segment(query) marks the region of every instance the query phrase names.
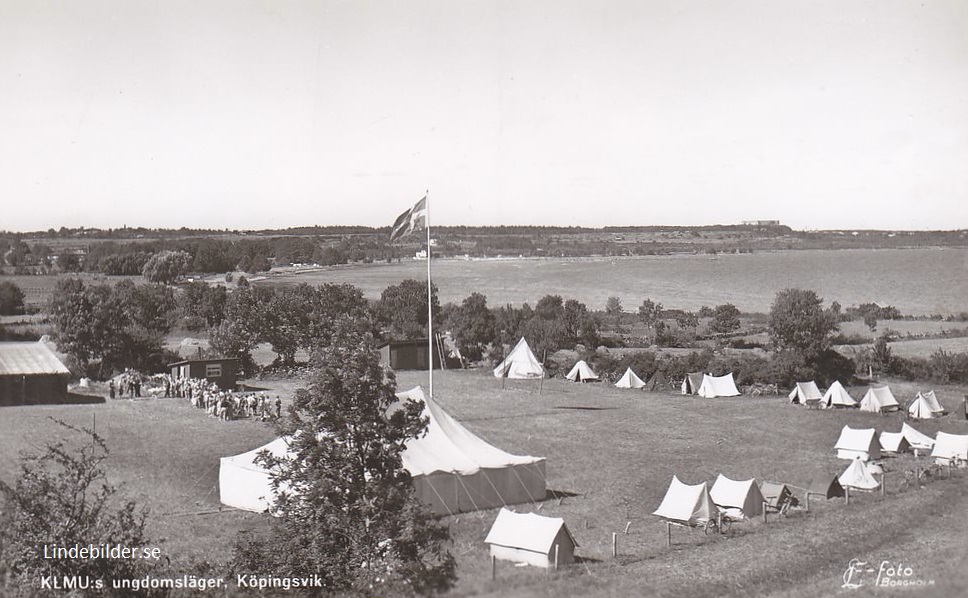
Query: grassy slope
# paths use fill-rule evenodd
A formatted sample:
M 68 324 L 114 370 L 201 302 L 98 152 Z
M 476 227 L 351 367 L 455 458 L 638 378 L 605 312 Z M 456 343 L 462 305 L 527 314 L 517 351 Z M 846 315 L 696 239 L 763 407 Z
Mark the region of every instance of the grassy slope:
M 549 578 L 544 572 L 499 564 L 499 580 L 489 581 L 490 566 L 483 541 L 495 511 L 467 514 L 450 520 L 461 579 L 453 594 L 502 596 L 683 595 L 827 596 L 839 592 L 841 574 L 851 558 L 904 560 L 923 578 L 936 579 L 935 595 L 958 595 L 968 584 L 961 560 L 968 524 L 963 515 L 968 504 L 967 475 L 930 483 L 920 492 L 902 483 L 902 471 L 913 468 L 913 456 L 888 460 L 889 490 L 887 497 L 864 495 L 847 506 L 836 500 L 776 523 L 752 522 L 737 526 L 729 539 L 709 539 L 694 531 L 675 529 L 673 550 L 665 547 L 665 525 L 651 516 L 674 473 L 686 482 L 712 481 L 720 471 L 734 478 L 755 477 L 802 484 L 813 475 L 840 472 L 846 463 L 835 458 L 832 447 L 843 424 L 899 430 L 901 418 L 851 412 L 810 412 L 787 405 L 784 398 L 703 399 L 618 390 L 604 385 L 579 385 L 548 379 L 540 396 L 535 382 L 509 381 L 506 391 L 487 371 L 443 372 L 434 379 L 437 398 L 471 429 L 509 452 L 547 456 L 549 488 L 576 495 L 518 509 L 564 517 L 581 546 L 578 553 L 590 561 Z M 110 474 L 134 496 L 153 507 L 152 535 L 176 562 L 193 557 L 224 561 L 238 532 L 266 525 L 260 516 L 236 512 L 190 515 L 217 509 L 217 457 L 245 451 L 273 438 L 272 430 L 252 421 L 218 422 L 174 399 L 85 406 L 22 407 L 0 409 L 0 477 L 11 480 L 18 449 L 37 447 L 60 432 L 46 416 L 88 425 L 96 412 L 97 427 L 112 447 Z M 968 434 L 968 426 L 951 417 L 917 426 L 929 434 L 938 429 Z M 610 559 L 611 532 L 621 532 L 631 520 L 630 534 L 620 534 L 620 560 Z M 425 382 L 425 374 L 402 372 L 398 378 L 401 389 Z M 964 388 L 938 388 L 940 398 L 952 409 Z M 914 386 L 893 385 L 899 400 L 913 395 Z M 291 391 L 292 383 L 279 385 L 282 392 Z

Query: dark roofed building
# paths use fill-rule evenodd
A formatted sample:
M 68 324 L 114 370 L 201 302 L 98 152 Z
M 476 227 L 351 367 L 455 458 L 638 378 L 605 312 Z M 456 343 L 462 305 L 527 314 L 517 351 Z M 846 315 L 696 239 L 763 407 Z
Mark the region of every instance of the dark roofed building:
M 176 379 L 183 378 L 192 378 L 201 379 L 216 383 L 220 389 L 233 391 L 236 387 L 239 362 L 238 358 L 213 358 L 211 359 L 200 359 L 180 361 L 169 365 L 172 377 Z
M 0 406 L 52 403 L 63 403 L 67 401 L 67 386 L 71 373 L 52 350 L 42 342 L 1 342 L 0 347 Z
M 428 339 L 423 339 L 408 341 L 392 341 L 380 347 L 381 362 L 394 370 L 425 370 L 428 366 Z M 441 369 L 439 352 L 435 351 L 433 361 L 434 369 Z

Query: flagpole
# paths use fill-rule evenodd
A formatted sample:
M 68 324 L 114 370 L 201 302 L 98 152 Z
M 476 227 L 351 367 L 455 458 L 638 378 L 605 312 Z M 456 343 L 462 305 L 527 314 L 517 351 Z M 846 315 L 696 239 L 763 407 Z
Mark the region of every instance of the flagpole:
M 432 299 L 431 266 L 431 244 L 429 212 L 429 189 L 424 196 L 426 201 L 425 206 L 426 211 L 425 222 L 427 250 L 426 252 L 427 268 L 428 317 L 428 336 L 429 392 L 430 397 L 433 398 L 433 371 L 434 349 L 434 343 L 432 319 Z

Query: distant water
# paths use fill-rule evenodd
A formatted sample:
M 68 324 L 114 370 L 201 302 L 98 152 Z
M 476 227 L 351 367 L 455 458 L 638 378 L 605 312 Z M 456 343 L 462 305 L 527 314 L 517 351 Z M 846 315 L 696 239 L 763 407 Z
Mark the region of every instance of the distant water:
M 475 290 L 487 295 L 489 305 L 533 303 L 548 293 L 578 299 L 593 309 L 603 309 L 608 296 L 619 296 L 626 311 L 635 311 L 646 297 L 661 303 L 666 307 L 691 310 L 730 302 L 744 311 L 767 312 L 777 291 L 792 287 L 816 290 L 827 305 L 836 299 L 845 307 L 871 301 L 895 306 L 905 314 L 946 314 L 968 311 L 968 248 L 922 249 L 778 251 L 736 255 L 689 255 L 607 258 L 456 260 L 434 260 L 433 277 L 442 303 L 458 302 Z M 345 282 L 358 286 L 370 297 L 378 298 L 383 289 L 406 278 L 426 280 L 426 264 L 421 259 L 397 263 L 344 266 L 276 280 L 289 283 Z

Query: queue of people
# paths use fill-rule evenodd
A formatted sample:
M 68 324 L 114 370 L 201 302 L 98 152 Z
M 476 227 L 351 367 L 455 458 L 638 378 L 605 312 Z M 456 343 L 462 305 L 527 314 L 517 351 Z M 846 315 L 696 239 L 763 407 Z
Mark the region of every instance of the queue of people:
M 241 393 L 222 390 L 215 384 L 202 379 L 192 378 L 175 378 L 167 374 L 164 381 L 165 387 L 165 397 L 186 398 L 193 407 L 205 410 L 208 415 L 225 421 L 240 418 L 257 417 L 264 421 L 281 418 L 282 402 L 278 394 L 273 401 L 267 393 L 245 392 Z

